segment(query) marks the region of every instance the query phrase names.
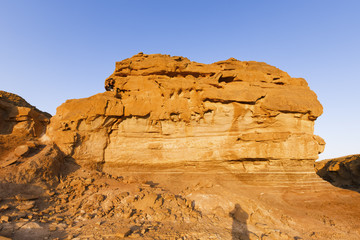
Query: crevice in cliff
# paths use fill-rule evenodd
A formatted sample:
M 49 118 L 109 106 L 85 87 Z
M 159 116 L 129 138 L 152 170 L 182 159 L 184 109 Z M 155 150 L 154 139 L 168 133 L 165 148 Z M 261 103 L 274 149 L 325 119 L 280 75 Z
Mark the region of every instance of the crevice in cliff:
M 104 108 L 104 115 L 106 115 L 107 109 L 109 104 L 109 100 L 107 100 Z
M 209 85 L 215 87 L 219 89 L 222 89 L 224 87 L 218 84 L 210 83 L 209 84 Z
M 213 72 L 205 73 L 194 72 L 186 71 L 181 72 L 171 71 L 160 71 L 145 73 L 147 72 L 143 73 L 141 72 L 137 73 L 138 70 L 142 70 L 142 69 L 139 69 L 135 70 L 134 72 L 134 70 L 130 73 L 129 74 L 118 72 L 114 73 L 115 76 L 123 77 L 134 76 L 167 76 L 172 78 L 175 77 L 185 77 L 190 75 L 191 76 L 195 78 L 203 77 L 209 77 L 213 74 L 215 74 Z M 146 70 L 147 69 L 143 69 L 144 70 L 142 71 Z
M 145 115 L 131 115 L 127 117 L 124 118 L 130 118 L 134 117 L 140 119 L 149 119 L 151 115 L 150 111 L 149 113 L 148 113 Z
M 260 98 L 254 101 L 242 101 L 230 100 L 226 100 L 214 98 L 204 98 L 203 101 L 205 102 L 207 101 L 213 103 L 220 103 L 225 104 L 238 103 L 242 104 L 255 105 L 258 100 L 262 98 Z
M 164 88 L 161 83 L 160 83 L 156 80 L 153 81 L 158 85 L 158 87 L 161 93 L 162 98 L 164 98 L 165 94 Z M 165 105 L 162 103 L 161 106 L 162 107 Z
M 256 104 L 266 97 L 266 93 L 265 95 L 259 97 L 255 102 L 255 104 Z
M 223 77 L 221 76 L 218 80 L 219 83 L 223 82 L 228 83 L 233 82 L 235 78 L 235 76 Z
M 250 162 L 263 161 L 261 162 L 269 161 L 269 158 L 238 158 L 240 159 L 236 159 L 226 160 L 229 162 L 244 162 L 246 161 Z
M 101 166 L 101 170 L 102 169 L 104 164 L 105 164 L 105 159 L 106 151 L 111 142 L 111 135 L 113 131 L 111 128 L 107 133 L 106 136 L 105 147 L 104 145 L 102 156 L 102 161 L 100 162 Z

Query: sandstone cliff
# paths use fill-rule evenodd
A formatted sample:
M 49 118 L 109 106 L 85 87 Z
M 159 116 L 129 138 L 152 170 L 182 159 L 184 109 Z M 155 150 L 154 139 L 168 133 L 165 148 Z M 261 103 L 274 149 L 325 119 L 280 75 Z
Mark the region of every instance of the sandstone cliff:
M 68 100 L 58 108 L 48 129 L 48 136 L 68 155 L 83 163 L 96 162 L 110 166 L 126 164 L 151 164 L 162 163 L 243 161 L 262 160 L 315 160 L 323 150 L 325 143 L 320 137 L 313 135 L 314 122 L 322 113 L 322 108 L 315 93 L 311 91 L 304 79 L 291 77 L 285 72 L 264 63 L 239 61 L 234 59 L 208 64 L 192 62 L 186 58 L 159 54 L 149 55 L 140 53 L 130 58 L 116 63 L 115 71 L 105 82 L 105 88 L 109 91 L 83 99 Z

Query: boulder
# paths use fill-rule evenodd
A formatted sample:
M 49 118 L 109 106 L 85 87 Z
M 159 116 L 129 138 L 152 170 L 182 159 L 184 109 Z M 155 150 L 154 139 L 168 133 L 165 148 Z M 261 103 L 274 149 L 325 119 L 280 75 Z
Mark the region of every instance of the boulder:
M 315 160 L 323 150 L 325 143 L 323 139 L 313 134 L 315 121 L 322 113 L 322 106 L 303 78 L 292 78 L 287 73 L 265 63 L 249 61 L 239 61 L 233 58 L 223 61 L 207 64 L 193 62 L 186 58 L 159 54 L 149 55 L 140 53 L 130 58 L 116 63 L 115 72 L 104 81 L 106 91 L 87 98 L 69 100 L 57 108 L 56 115 L 52 118 L 47 130 L 47 136 L 58 145 L 65 154 L 74 158 L 77 162 L 86 164 L 91 163 L 104 164 L 109 167 L 130 164 L 182 164 L 186 162 L 218 162 L 281 160 Z
M 325 180 L 329 181 L 329 182 L 338 187 L 347 188 L 355 190 L 360 191 L 360 154 L 355 155 L 351 155 L 332 159 L 323 160 L 315 163 L 315 169 L 317 174 Z
M 14 151 L 15 156 L 20 157 L 22 157 L 28 153 L 30 149 L 28 145 L 21 145 L 17 147 L 16 148 Z

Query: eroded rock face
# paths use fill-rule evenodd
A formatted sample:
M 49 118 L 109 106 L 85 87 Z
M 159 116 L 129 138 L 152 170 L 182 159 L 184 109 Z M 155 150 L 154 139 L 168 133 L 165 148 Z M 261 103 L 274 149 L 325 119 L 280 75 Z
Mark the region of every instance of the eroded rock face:
M 4 91 L 0 91 L 0 158 L 16 148 L 18 145 L 24 144 L 28 141 L 36 139 L 40 137 L 45 133 L 47 125 L 51 116 L 49 113 L 42 112 L 28 103 L 18 95 L 10 93 Z
M 133 164 L 179 163 L 190 162 L 273 160 L 289 159 L 296 160 L 315 160 L 323 150 L 325 143 L 320 137 L 313 135 L 315 119 L 322 114 L 322 106 L 303 78 L 291 78 L 287 73 L 265 63 L 253 62 L 244 62 L 232 59 L 211 64 L 204 64 L 193 62 L 185 58 L 158 54 L 150 55 L 140 54 L 116 63 L 115 71 L 105 82 L 105 88 L 109 91 L 86 98 L 69 100 L 57 108 L 57 113 L 51 120 L 47 135 L 57 144 L 64 153 L 75 158 L 79 162 L 98 162 L 110 165 Z

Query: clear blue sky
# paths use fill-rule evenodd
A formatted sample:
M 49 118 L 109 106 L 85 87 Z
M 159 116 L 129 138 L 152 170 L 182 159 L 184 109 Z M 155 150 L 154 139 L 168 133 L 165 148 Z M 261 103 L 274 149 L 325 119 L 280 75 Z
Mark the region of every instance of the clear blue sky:
M 209 63 L 234 57 L 240 60 L 249 60 L 262 61 L 275 66 L 287 72 L 294 77 L 304 77 L 316 93 L 324 107 L 324 113 L 316 122 L 316 133 L 325 139 L 327 143 L 326 149 L 319 159 L 336 157 L 360 152 L 360 102 L 359 98 L 360 84 L 359 78 L 360 62 L 360 0 L 335 1 L 331 0 L 310 0 L 294 1 L 290 0 L 216 1 L 205 0 L 179 1 L 119 0 L 115 1 L 67 0 L 56 1 L 42 0 L 0 0 L 0 89 L 18 94 L 43 111 L 55 114 L 56 108 L 67 99 L 86 97 L 104 91 L 104 80 L 114 71 L 114 63 L 142 51 L 149 54 L 156 53 L 185 56 L 194 61 L 205 63 Z

